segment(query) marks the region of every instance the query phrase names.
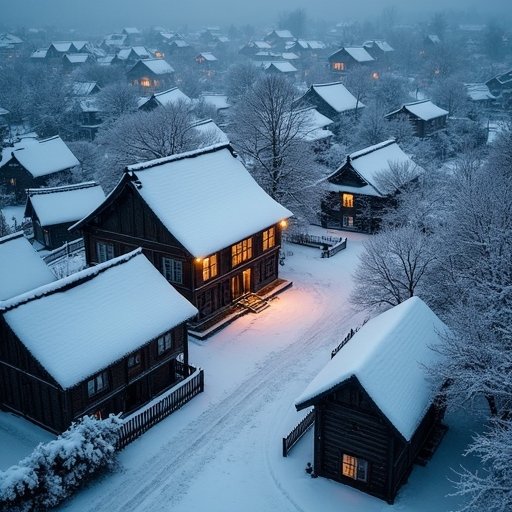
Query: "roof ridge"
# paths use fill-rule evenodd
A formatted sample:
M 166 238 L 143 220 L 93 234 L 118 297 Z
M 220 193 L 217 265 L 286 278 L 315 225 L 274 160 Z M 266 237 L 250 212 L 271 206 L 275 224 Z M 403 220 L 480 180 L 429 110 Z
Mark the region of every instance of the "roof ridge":
M 130 252 L 94 266 L 83 270 L 69 276 L 39 287 L 4 301 L 0 301 L 0 312 L 6 312 L 33 301 L 51 295 L 60 291 L 64 288 L 73 288 L 81 284 L 94 278 L 107 270 L 124 263 L 143 253 L 140 247 Z
M 206 154 L 216 152 L 225 149 L 229 149 L 233 156 L 235 153 L 230 143 L 219 143 L 213 145 L 198 149 L 148 161 L 131 165 L 126 167 L 124 172 L 139 171 L 144 170 L 167 163 L 182 160 L 188 158 L 192 158 Z
M 49 194 L 57 192 L 64 192 L 68 191 L 84 189 L 100 186 L 96 181 L 91 181 L 75 184 L 65 185 L 56 187 L 38 188 L 32 188 L 26 189 L 27 195 L 40 195 Z
M 395 138 L 392 138 L 377 144 L 364 148 L 361 150 L 352 153 L 348 155 L 349 160 L 354 160 L 358 158 L 369 154 L 380 149 L 387 147 L 392 144 L 397 143 Z
M 343 82 L 339 81 L 335 81 L 335 82 L 324 83 L 320 84 L 312 84 L 311 86 L 312 88 L 317 87 L 329 86 L 336 85 L 340 85 L 338 84 L 344 85 Z
M 24 232 L 21 230 L 14 233 L 9 234 L 2 237 L 0 237 L 0 244 L 6 243 L 7 242 L 24 236 Z

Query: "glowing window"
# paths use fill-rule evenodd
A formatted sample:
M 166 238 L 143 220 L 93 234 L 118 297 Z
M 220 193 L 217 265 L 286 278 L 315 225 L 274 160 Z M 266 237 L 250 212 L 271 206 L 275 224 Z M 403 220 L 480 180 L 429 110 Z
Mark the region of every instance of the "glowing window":
M 349 455 L 343 454 L 342 469 L 342 475 L 355 480 L 367 482 L 368 476 L 368 463 L 366 460 L 357 458 Z
M 353 194 L 351 194 L 343 193 L 342 198 L 342 203 L 343 207 L 347 207 L 350 208 L 354 207 L 354 198 Z
M 248 238 L 232 246 L 232 268 L 251 258 L 252 256 L 252 238 Z
M 203 263 L 203 280 L 206 281 L 216 276 L 217 274 L 217 255 L 212 255 L 203 259 L 202 265 Z
M 275 246 L 275 229 L 276 228 L 272 227 L 267 230 L 263 232 L 263 249 L 264 251 L 269 249 Z
M 140 80 L 140 85 L 143 87 L 151 87 L 151 80 L 145 78 Z
M 339 71 L 344 71 L 346 67 L 344 62 L 334 62 L 332 66 L 334 70 Z

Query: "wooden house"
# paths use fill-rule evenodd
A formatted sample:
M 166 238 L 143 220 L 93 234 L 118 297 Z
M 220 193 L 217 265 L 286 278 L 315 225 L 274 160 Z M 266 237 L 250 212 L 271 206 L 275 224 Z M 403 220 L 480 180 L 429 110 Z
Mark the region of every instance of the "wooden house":
M 271 44 L 265 41 L 251 41 L 245 45 L 239 50 L 239 54 L 250 57 L 261 51 L 270 51 L 272 48 Z
M 512 106 L 512 70 L 509 71 L 496 76 L 489 80 L 485 84 L 489 90 L 492 95 L 499 99 L 500 104 L 505 108 L 508 109 Z
M 62 432 L 75 420 L 86 414 L 103 417 L 111 413 L 128 413 L 135 410 L 182 379 L 182 368 L 188 367 L 188 348 L 185 322 L 196 314 L 196 309 L 178 293 L 154 268 L 139 249 L 128 254 L 13 298 L 0 304 L 0 406 L 21 415 L 53 432 Z
M 219 62 L 217 58 L 213 53 L 209 52 L 202 52 L 195 56 L 195 60 L 196 64 L 201 68 L 202 73 L 208 77 L 212 77 L 219 68 Z
M 143 46 L 134 46 L 132 47 L 124 48 L 120 48 L 116 55 L 114 63 L 122 63 L 127 65 L 131 65 L 135 64 L 139 60 L 145 60 L 153 58 L 153 55 Z
M 389 56 L 393 54 L 395 50 L 387 41 L 381 40 L 371 40 L 363 42 L 363 47 L 370 55 L 374 60 L 379 61 L 385 60 L 389 58 Z
M 425 366 L 435 365 L 441 357 L 431 348 L 440 345 L 447 328 L 420 298 L 413 297 L 379 315 L 363 326 L 314 379 L 295 403 L 298 410 L 313 406 L 315 413 L 314 436 L 314 471 L 317 475 L 340 482 L 392 503 L 401 485 L 406 482 L 415 461 L 424 463 L 433 452 L 435 441 L 444 430 L 441 424 L 444 411 L 436 399 L 442 383 L 429 378 Z
M 87 264 L 96 264 L 140 246 L 148 258 L 176 289 L 199 309 L 199 320 L 226 312 L 243 295 L 257 292 L 278 282 L 278 261 L 281 238 L 280 222 L 291 216 L 290 212 L 267 195 L 253 179 L 238 159 L 229 145 L 221 144 L 128 167 L 121 181 L 98 208 L 71 228 L 83 232 Z
M 106 36 L 100 45 L 100 49 L 101 48 L 109 53 L 114 52 L 126 46 L 127 42 L 127 34 L 115 33 L 114 34 L 110 34 Z
M 184 62 L 188 61 L 194 57 L 195 48 L 186 41 L 182 39 L 175 39 L 169 43 L 167 53 L 171 55 L 173 60 Z
M 25 43 L 21 38 L 13 34 L 7 33 L 0 33 L 0 60 L 5 59 L 15 59 L 21 57 L 24 52 Z
M 55 276 L 34 249 L 22 231 L 0 238 L 0 302 L 21 294 L 38 287 L 52 282 L 56 280 Z
M 13 150 L 9 159 L 4 162 L 0 168 L 0 180 L 8 192 L 14 193 L 17 199 L 26 198 L 26 188 L 34 188 L 45 186 L 50 178 L 63 176 L 70 173 L 72 168 L 81 164 L 58 135 L 27 145 L 22 148 Z
M 276 61 L 274 62 L 269 62 L 264 65 L 264 71 L 267 73 L 279 74 L 291 79 L 295 79 L 297 75 L 298 70 L 294 65 L 289 62 L 283 61 Z
M 343 47 L 338 50 L 329 56 L 328 60 L 331 71 L 338 73 L 343 73 L 359 66 L 367 66 L 375 62 L 375 60 L 364 47 Z
M 366 106 L 349 92 L 342 82 L 333 82 L 322 84 L 313 84 L 303 96 L 297 100 L 297 104 L 308 106 L 314 106 L 318 111 L 329 119 L 334 120 L 341 114 L 349 113 Z
M 401 116 L 406 116 L 414 127 L 416 136 L 423 138 L 428 136 L 434 132 L 445 128 L 449 112 L 439 107 L 429 100 L 422 100 L 402 105 L 399 109 L 389 113 L 384 116 L 388 119 L 392 119 Z
M 292 33 L 288 30 L 274 30 L 268 34 L 264 38 L 266 42 L 270 43 L 272 47 L 278 49 L 285 50 L 288 43 L 293 42 L 295 38 Z
M 45 60 L 60 59 L 67 54 L 84 53 L 89 53 L 89 41 L 60 41 L 58 42 L 52 42 L 46 51 Z
M 174 78 L 174 70 L 164 59 L 146 59 L 144 60 L 139 60 L 127 73 L 127 77 L 131 84 L 139 87 L 143 90 L 152 91 L 160 90 L 170 86 Z
M 325 227 L 374 233 L 378 229 L 383 208 L 391 205 L 391 200 L 397 190 L 385 189 L 386 185 L 380 177 L 389 171 L 392 166 L 400 166 L 411 176 L 417 177 L 422 171 L 401 149 L 394 139 L 386 141 L 347 155 L 345 162 L 333 173 L 321 182 L 326 194 L 321 206 L 322 224 Z
M 144 101 L 139 104 L 139 109 L 147 111 L 150 111 L 158 107 L 170 105 L 177 104 L 181 102 L 191 104 L 192 100 L 176 86 L 167 90 L 157 93 L 152 94 L 151 97 Z
M 104 200 L 105 195 L 100 185 L 95 182 L 87 182 L 79 184 L 48 188 L 28 189 L 28 193 L 24 216 L 31 219 L 34 232 L 34 239 L 47 249 L 51 250 L 60 247 L 67 241 L 71 241 L 76 238 L 76 234 L 68 232 L 68 228 L 92 211 Z
M 127 45 L 135 45 L 141 43 L 143 39 L 143 34 L 138 28 L 134 27 L 124 27 L 121 33 L 126 37 L 125 41 Z
M 93 55 L 88 53 L 72 53 L 70 54 L 66 54 L 62 57 L 62 61 L 63 69 L 67 71 L 71 71 L 81 66 L 92 63 L 96 60 Z
M 486 108 L 495 106 L 497 102 L 497 96 L 492 94 L 488 86 L 484 83 L 465 83 L 464 85 L 468 99 L 472 105 L 482 108 Z M 511 78 L 511 92 L 512 90 L 512 76 Z

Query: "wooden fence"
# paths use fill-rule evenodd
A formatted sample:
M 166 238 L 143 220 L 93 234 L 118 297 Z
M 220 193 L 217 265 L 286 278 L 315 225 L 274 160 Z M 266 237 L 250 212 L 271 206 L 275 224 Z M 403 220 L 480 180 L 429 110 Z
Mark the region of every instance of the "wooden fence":
M 362 326 L 364 326 L 368 319 L 365 319 L 361 325 L 355 329 L 351 329 L 344 339 L 342 340 L 340 344 L 331 351 L 331 359 L 335 357 L 335 356 L 350 340 L 355 334 L 355 333 L 359 331 Z
M 344 238 L 339 242 L 331 247 L 326 248 L 322 252 L 322 258 L 328 258 L 333 256 L 342 250 L 346 249 L 347 243 L 347 238 Z
M 314 409 L 309 412 L 293 430 L 286 437 L 282 438 L 282 456 L 286 458 L 291 449 L 298 441 L 311 427 L 314 423 L 315 417 L 315 413 Z
M 303 233 L 287 233 L 283 235 L 283 240 L 290 243 L 315 247 L 322 249 L 322 258 L 328 258 L 336 254 L 346 248 L 347 239 L 338 237 L 312 235 Z
M 148 408 L 126 420 L 121 429 L 116 449 L 121 450 L 148 430 L 153 426 L 180 408 L 195 396 L 204 390 L 204 371 L 201 369 L 192 369 L 192 374 L 182 382 L 169 394 Z
M 45 263 L 49 264 L 59 259 L 77 252 L 84 248 L 84 242 L 83 238 L 82 238 L 69 242 L 65 242 L 63 246 L 59 248 L 55 249 L 46 255 L 42 258 Z

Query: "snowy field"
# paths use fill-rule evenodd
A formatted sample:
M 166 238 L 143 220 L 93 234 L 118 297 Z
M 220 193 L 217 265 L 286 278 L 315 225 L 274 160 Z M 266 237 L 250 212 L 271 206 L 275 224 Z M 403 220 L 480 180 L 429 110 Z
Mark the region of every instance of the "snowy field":
M 190 341 L 190 362 L 205 369 L 205 391 L 180 410 L 157 425 L 119 454 L 119 468 L 84 489 L 59 509 L 69 511 L 206 511 L 210 512 L 315 511 L 369 512 L 392 509 L 417 512 L 450 511 L 456 504 L 454 498 L 444 498 L 451 488 L 446 476 L 453 476 L 450 468 L 469 463 L 460 456 L 474 426 L 464 426 L 464 415 L 449 417 L 450 429 L 440 449 L 426 468 L 416 467 L 393 507 L 344 485 L 321 478 L 311 479 L 304 471 L 306 463 L 312 460 L 312 432 L 303 438 L 286 459 L 281 456 L 281 438 L 292 429 L 305 414 L 296 412 L 293 403 L 316 374 L 330 360 L 330 352 L 351 328 L 357 327 L 365 317 L 353 312 L 346 301 L 352 287 L 351 276 L 365 235 L 348 234 L 348 248 L 332 258 L 320 259 L 320 250 L 293 245 L 285 246 L 288 253 L 281 275 L 294 282 L 294 286 L 272 301 L 272 306 L 258 315 L 248 314 L 204 342 Z

